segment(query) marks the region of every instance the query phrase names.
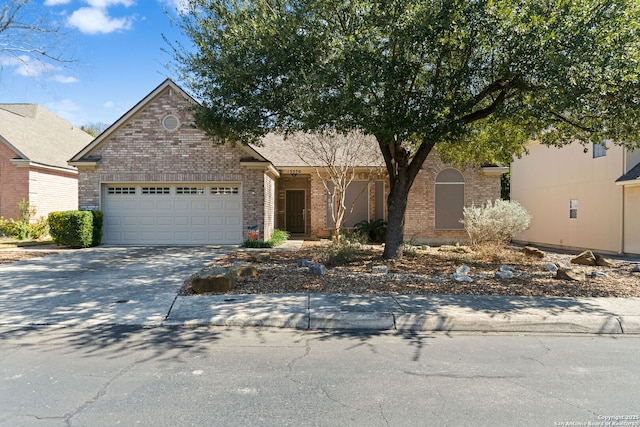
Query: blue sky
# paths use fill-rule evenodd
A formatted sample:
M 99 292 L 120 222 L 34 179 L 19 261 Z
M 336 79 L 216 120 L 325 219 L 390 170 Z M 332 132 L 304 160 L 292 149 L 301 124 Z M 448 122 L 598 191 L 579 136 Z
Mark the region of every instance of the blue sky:
M 169 50 L 169 46 L 163 39 L 163 34 L 171 41 L 179 41 L 190 46 L 176 25 L 171 23 L 169 16 L 176 16 L 180 0 L 33 0 L 21 12 L 22 20 L 36 22 L 40 19 L 46 26 L 58 28 L 60 35 L 55 42 L 58 54 L 66 58 L 72 58 L 73 62 L 39 62 L 23 56 L 21 61 L 0 53 L 0 103 L 39 103 L 77 126 L 93 123 L 111 124 L 168 77 L 176 78 L 167 66 L 172 57 L 161 49 Z

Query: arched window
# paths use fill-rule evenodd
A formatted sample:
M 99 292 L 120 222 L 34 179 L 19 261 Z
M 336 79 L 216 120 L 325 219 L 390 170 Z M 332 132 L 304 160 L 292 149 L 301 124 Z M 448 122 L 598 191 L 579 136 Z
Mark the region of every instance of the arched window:
M 464 199 L 464 179 L 461 173 L 453 169 L 444 169 L 436 176 L 435 189 L 435 230 L 456 230 L 465 229 L 460 221 L 463 217 Z

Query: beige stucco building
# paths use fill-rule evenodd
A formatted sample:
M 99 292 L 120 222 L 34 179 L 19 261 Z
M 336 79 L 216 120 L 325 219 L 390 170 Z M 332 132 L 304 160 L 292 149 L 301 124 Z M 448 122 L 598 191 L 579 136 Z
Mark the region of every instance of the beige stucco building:
M 605 150 L 603 145 L 596 144 L 587 148 L 577 143 L 570 144 L 561 148 L 549 147 L 534 142 L 529 145 L 529 153 L 511 164 L 511 198 L 521 203 L 533 217 L 530 228 L 515 237 L 521 242 L 554 247 L 563 247 L 575 249 L 588 249 L 610 253 L 640 254 L 640 150 L 631 151 L 608 142 Z

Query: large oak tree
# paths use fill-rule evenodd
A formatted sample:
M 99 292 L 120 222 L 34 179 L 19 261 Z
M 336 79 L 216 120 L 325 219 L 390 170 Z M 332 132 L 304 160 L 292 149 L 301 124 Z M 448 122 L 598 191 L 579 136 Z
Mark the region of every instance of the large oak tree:
M 640 146 L 640 1 L 630 0 L 190 0 L 178 24 L 195 46 L 173 46 L 175 61 L 186 85 L 203 104 L 196 111 L 196 123 L 218 142 L 255 143 L 265 133 L 328 130 L 346 133 L 356 131 L 376 138 L 389 174 L 388 229 L 384 258 L 402 257 L 403 225 L 409 189 L 429 153 L 435 149 L 444 160 L 466 163 L 506 162 L 523 151 L 525 142 L 534 138 L 551 145 L 562 145 L 576 140 L 585 144 L 607 138 L 634 148 Z

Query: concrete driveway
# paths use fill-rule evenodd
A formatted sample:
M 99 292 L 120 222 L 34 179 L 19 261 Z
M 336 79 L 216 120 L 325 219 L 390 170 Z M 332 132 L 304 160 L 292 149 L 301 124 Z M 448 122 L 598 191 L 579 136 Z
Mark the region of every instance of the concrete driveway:
M 29 325 L 75 325 L 112 324 L 159 325 L 167 316 L 176 298 L 178 290 L 186 278 L 220 256 L 231 251 L 233 247 L 212 247 L 103 247 L 66 251 L 46 257 L 0 265 L 0 325 L 24 326 Z

